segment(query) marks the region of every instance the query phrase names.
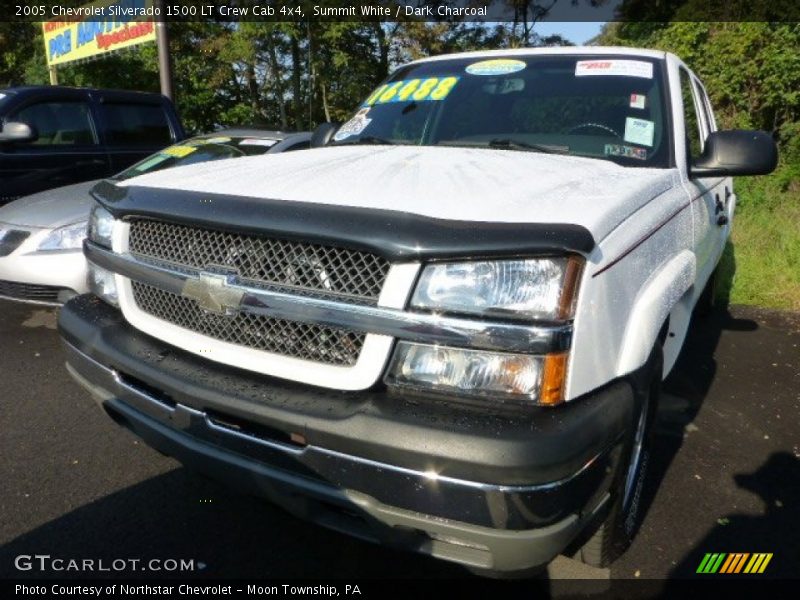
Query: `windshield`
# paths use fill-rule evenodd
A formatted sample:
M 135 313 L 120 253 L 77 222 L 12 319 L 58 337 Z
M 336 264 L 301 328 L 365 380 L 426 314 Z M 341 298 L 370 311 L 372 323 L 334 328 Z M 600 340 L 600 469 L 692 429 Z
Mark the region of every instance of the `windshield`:
M 218 135 L 197 137 L 166 148 L 152 155 L 112 178 L 118 180 L 123 180 L 147 173 L 168 168 L 231 158 L 264 154 L 280 140 L 272 138 L 246 137 L 231 137 Z
M 479 146 L 499 149 L 557 153 L 611 160 L 625 165 L 655 167 L 669 167 L 669 148 L 660 61 L 638 57 L 534 56 L 519 55 L 497 59 L 465 58 L 438 60 L 402 67 L 368 97 L 353 117 L 335 133 L 333 144 L 372 143 L 455 146 Z

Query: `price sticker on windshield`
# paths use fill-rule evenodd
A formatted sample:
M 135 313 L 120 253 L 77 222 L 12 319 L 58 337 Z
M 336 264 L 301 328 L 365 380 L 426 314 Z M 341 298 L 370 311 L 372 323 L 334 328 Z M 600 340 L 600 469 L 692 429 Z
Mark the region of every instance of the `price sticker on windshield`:
M 182 158 L 196 151 L 197 147 L 189 146 L 176 145 L 164 149 L 160 151 L 162 155 L 163 154 L 178 158 Z
M 459 77 L 449 76 L 451 77 L 402 80 L 382 85 L 370 95 L 363 106 L 371 106 L 381 104 L 404 102 L 440 101 L 445 99 L 459 81 Z

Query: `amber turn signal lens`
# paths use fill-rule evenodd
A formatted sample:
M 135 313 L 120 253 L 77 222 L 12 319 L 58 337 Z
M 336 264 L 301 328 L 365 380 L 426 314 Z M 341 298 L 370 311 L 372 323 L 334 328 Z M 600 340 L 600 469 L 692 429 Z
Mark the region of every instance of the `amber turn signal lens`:
M 566 372 L 568 353 L 559 353 L 557 354 L 549 354 L 545 356 L 542 381 L 540 390 L 539 405 L 552 406 L 557 405 L 564 400 L 566 384 Z

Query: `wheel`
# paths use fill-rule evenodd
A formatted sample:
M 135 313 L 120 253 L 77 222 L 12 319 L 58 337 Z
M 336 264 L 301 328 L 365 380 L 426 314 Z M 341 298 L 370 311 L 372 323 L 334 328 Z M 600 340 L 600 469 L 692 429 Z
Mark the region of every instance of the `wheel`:
M 634 392 L 637 397 L 636 424 L 627 440 L 624 455 L 626 468 L 620 468 L 611 489 L 610 509 L 604 521 L 580 549 L 576 557 L 586 564 L 596 567 L 607 567 L 627 549 L 639 528 L 641 515 L 641 498 L 651 453 L 653 429 L 660 391 L 663 362 L 661 345 L 657 345 L 651 354 L 640 381 L 634 383 Z

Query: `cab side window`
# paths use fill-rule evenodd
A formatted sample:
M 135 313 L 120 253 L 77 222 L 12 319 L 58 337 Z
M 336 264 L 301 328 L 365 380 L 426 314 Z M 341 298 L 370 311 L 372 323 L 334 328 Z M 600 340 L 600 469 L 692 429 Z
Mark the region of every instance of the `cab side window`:
M 108 142 L 113 145 L 148 146 L 165 146 L 172 142 L 172 135 L 165 111 L 161 106 L 157 105 L 125 103 L 115 103 L 102 103 L 101 108 L 107 129 Z
M 681 89 L 685 123 L 687 151 L 689 155 L 690 160 L 699 157 L 702 152 L 705 136 L 703 132 L 703 125 L 697 112 L 697 105 L 694 94 L 692 80 L 687 72 L 682 69 L 680 71 Z
M 92 128 L 89 105 L 83 102 L 39 102 L 22 108 L 8 116 L 8 120 L 23 122 L 33 127 L 39 136 L 32 144 L 40 146 L 67 146 L 90 145 L 97 144 Z

